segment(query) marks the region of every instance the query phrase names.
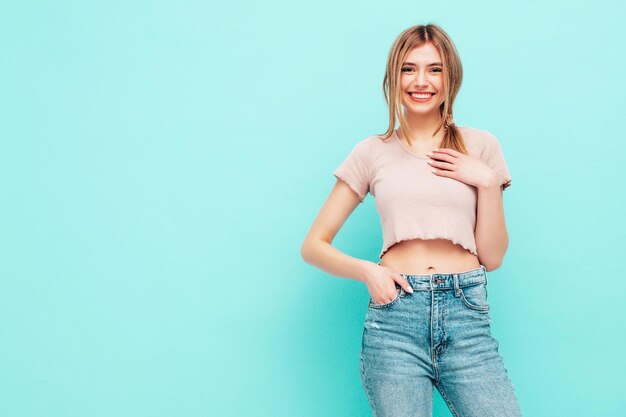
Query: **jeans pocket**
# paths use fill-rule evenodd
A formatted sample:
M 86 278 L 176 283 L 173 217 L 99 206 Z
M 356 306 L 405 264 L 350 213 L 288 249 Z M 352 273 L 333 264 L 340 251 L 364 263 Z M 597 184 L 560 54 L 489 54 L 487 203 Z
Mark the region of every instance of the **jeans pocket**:
M 403 288 L 396 285 L 396 294 L 394 298 L 394 299 L 387 303 L 381 304 L 374 303 L 371 297 L 370 296 L 369 303 L 369 307 L 372 308 L 383 308 L 391 306 L 393 304 L 402 297 L 404 296 L 405 292 Z
M 466 307 L 471 308 L 469 309 L 485 312 L 489 311 L 490 307 L 487 297 L 487 292 L 486 285 L 483 281 L 482 283 L 477 284 L 461 288 L 461 298 Z

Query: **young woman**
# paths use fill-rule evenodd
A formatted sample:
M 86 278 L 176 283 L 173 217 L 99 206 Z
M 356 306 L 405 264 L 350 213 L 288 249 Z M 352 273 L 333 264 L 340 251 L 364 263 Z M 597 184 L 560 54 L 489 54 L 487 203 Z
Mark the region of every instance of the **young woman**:
M 303 242 L 301 252 L 305 261 L 332 275 L 361 281 L 366 285 L 370 295 L 363 331 L 360 368 L 362 384 L 375 416 L 412 417 L 432 415 L 433 385 L 437 388 L 454 416 L 507 417 L 522 416 L 515 392 L 498 349 L 499 343 L 490 333 L 490 309 L 487 297 L 487 272 L 500 266 L 509 244 L 503 208 L 503 191 L 512 183 L 498 139 L 488 131 L 471 127 L 456 126 L 453 121 L 453 104 L 462 82 L 462 66 L 453 42 L 438 25 L 429 24 L 411 27 L 400 33 L 390 50 L 383 85 L 384 95 L 389 107 L 389 127 L 384 134 L 370 136 L 358 142 L 335 172 L 336 183 Z M 377 263 L 352 257 L 333 247 L 332 241 L 341 227 L 368 192 L 374 196 L 383 231 L 383 247 Z

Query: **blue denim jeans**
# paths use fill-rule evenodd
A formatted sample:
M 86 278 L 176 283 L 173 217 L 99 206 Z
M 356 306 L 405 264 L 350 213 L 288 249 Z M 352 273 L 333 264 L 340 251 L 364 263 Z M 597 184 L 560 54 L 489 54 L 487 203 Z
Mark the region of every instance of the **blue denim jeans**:
M 419 417 L 432 416 L 433 386 L 437 388 L 452 414 L 457 417 L 518 417 L 522 415 L 513 386 L 498 350 L 499 342 L 490 334 L 490 308 L 487 297 L 487 271 L 482 265 L 469 271 L 447 274 L 403 275 L 415 292 L 408 293 L 396 283 L 396 298 L 387 304 L 375 304 L 370 297 L 363 329 L 360 368 L 363 387 L 375 417 Z

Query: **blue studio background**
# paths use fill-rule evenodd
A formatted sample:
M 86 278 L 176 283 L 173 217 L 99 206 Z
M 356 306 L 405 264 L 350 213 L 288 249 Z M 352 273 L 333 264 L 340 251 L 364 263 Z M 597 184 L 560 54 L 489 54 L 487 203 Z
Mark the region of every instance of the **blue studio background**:
M 626 413 L 623 317 L 626 280 L 621 262 L 626 241 L 623 214 L 625 176 L 623 118 L 625 89 L 624 6 L 616 1 L 540 2 L 295 2 L 115 1 L 30 1 L 1 3 L 0 133 L 0 417 L 87 416 L 358 417 L 371 415 L 359 378 L 359 352 L 368 292 L 361 282 L 330 276 L 302 261 L 299 246 L 335 181 L 332 173 L 357 141 L 387 128 L 387 111 L 381 88 L 387 55 L 394 38 L 408 26 L 432 22 L 441 25 L 454 39 L 464 64 L 464 80 L 454 111 L 456 123 L 486 129 L 499 137 L 514 183 L 504 194 L 510 245 L 502 267 L 489 273 L 492 328 L 526 417 L 622 416 Z M 353 256 L 376 261 L 383 240 L 373 198 L 369 195 L 337 235 L 335 246 Z M 442 398 L 435 392 L 434 416 L 451 416 Z

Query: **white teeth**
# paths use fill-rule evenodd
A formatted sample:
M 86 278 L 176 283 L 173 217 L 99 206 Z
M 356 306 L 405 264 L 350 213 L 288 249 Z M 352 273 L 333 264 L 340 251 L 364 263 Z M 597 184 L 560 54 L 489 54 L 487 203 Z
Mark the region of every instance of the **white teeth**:
M 430 98 L 433 95 L 429 93 L 423 94 L 419 94 L 411 93 L 411 96 L 415 98 L 422 99 Z

